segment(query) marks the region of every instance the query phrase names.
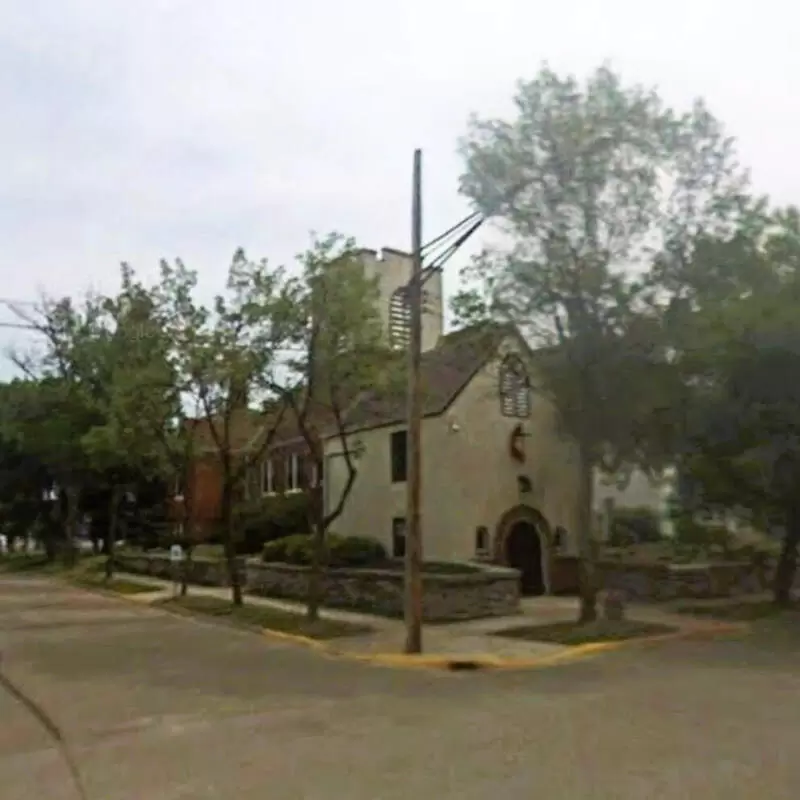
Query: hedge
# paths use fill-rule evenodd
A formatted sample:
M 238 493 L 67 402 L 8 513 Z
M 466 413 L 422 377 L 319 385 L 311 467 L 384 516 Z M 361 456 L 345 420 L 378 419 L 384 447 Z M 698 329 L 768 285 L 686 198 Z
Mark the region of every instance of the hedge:
M 659 541 L 662 537 L 659 517 L 655 511 L 649 508 L 632 508 L 620 507 L 614 509 L 611 523 L 611 527 L 608 545 L 616 547 Z
M 255 554 L 262 550 L 264 544 L 274 540 L 308 531 L 309 498 L 306 492 L 298 492 L 266 496 L 250 502 L 242 504 L 236 508 L 234 524 L 237 535 L 237 551 L 243 554 Z
M 379 564 L 388 560 L 384 546 L 375 540 L 364 537 L 344 537 L 329 533 L 325 538 L 325 561 L 329 567 L 360 567 Z M 262 553 L 262 559 L 270 564 L 276 562 L 298 565 L 309 565 L 312 561 L 314 542 L 314 536 L 307 534 L 297 534 L 280 538 L 265 544 Z

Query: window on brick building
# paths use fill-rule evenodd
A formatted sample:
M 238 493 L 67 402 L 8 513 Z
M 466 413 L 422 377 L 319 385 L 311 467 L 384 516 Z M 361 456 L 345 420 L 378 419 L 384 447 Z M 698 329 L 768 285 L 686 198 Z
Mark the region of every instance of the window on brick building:
M 261 479 L 262 494 L 271 494 L 276 491 L 275 482 L 275 465 L 272 459 L 265 459 L 262 464 Z

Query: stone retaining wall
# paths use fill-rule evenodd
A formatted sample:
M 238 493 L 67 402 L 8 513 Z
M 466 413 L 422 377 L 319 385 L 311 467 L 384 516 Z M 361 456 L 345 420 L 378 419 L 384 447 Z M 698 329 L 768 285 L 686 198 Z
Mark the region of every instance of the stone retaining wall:
M 429 623 L 511 615 L 519 611 L 519 574 L 516 570 L 488 565 L 475 565 L 475 571 L 461 574 L 423 573 L 423 619 Z M 399 571 L 374 569 L 334 569 L 327 571 L 324 580 L 325 605 L 391 617 L 402 617 L 404 600 L 403 573 Z M 307 568 L 284 564 L 266 564 L 257 559 L 241 560 L 243 583 L 249 593 L 292 600 L 306 599 L 309 572 Z M 166 555 L 119 553 L 116 558 L 119 570 L 168 579 L 172 577 L 172 567 Z M 224 562 L 208 559 L 198 559 L 190 563 L 189 582 L 205 585 L 227 586 Z
M 161 553 L 133 553 L 124 551 L 115 553 L 115 563 L 121 571 L 150 576 L 168 580 L 172 580 L 174 575 L 173 565 L 168 556 Z M 198 558 L 191 561 L 186 566 L 189 571 L 188 578 L 188 583 L 206 586 L 228 586 L 229 582 L 224 562 L 218 559 Z M 244 586 L 246 583 L 246 562 L 241 557 L 238 561 Z
M 759 566 L 749 563 L 726 562 L 702 564 L 643 564 L 612 562 L 600 562 L 597 567 L 602 588 L 621 590 L 630 601 L 653 602 L 690 598 L 698 599 L 718 597 L 733 597 L 769 591 L 775 566 L 770 564 Z M 796 580 L 796 589 L 800 587 Z

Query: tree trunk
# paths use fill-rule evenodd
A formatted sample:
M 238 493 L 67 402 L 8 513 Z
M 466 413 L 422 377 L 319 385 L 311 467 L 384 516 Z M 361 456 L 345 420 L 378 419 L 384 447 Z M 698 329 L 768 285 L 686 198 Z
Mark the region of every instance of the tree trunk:
M 49 562 L 55 562 L 57 555 L 57 542 L 49 520 L 47 524 L 42 531 L 41 541 L 45 551 L 46 560 Z
M 188 484 L 184 490 L 182 508 L 182 522 L 183 536 L 186 550 L 181 577 L 180 596 L 184 597 L 188 595 L 189 576 L 191 572 L 191 568 L 194 545 L 192 518 L 191 488 Z
M 794 500 L 786 512 L 786 529 L 781 551 L 775 574 L 774 587 L 774 598 L 777 605 L 788 608 L 792 600 L 792 592 L 797 566 L 797 549 L 800 542 L 800 505 Z
M 309 523 L 312 534 L 311 562 L 309 572 L 306 617 L 309 622 L 316 622 L 319 618 L 319 611 L 324 598 L 324 576 L 327 565 L 325 536 L 326 530 L 324 515 L 323 497 L 321 487 L 312 487 L 310 494 Z
M 109 511 L 108 524 L 105 534 L 105 551 L 106 555 L 105 564 L 105 581 L 111 581 L 113 577 L 114 567 L 114 552 L 117 533 L 119 514 L 119 505 L 122 492 L 121 487 L 114 485 L 112 489 L 109 504 Z
M 42 510 L 38 513 L 35 525 L 38 532 L 37 540 L 45 551 L 46 561 L 53 562 L 57 557 L 57 539 L 55 535 L 54 526 L 52 515 L 52 508 L 46 510 Z
M 579 446 L 579 455 L 578 520 L 579 580 L 580 606 L 579 623 L 594 622 L 597 618 L 597 588 L 594 561 L 593 530 L 593 468 L 586 446 Z
M 64 529 L 65 538 L 64 545 L 64 562 L 66 566 L 70 567 L 74 566 L 76 559 L 76 548 L 75 544 L 77 537 L 80 493 L 77 487 L 72 486 L 66 488 L 65 492 L 66 498 L 66 517 Z
M 319 618 L 319 612 L 323 597 L 323 582 L 325 561 L 324 557 L 325 549 L 325 532 L 318 519 L 312 523 L 312 555 L 308 581 L 308 591 L 306 617 L 309 622 L 316 622 Z
M 232 595 L 233 606 L 243 606 L 243 593 L 234 543 L 233 494 L 230 479 L 227 475 L 224 479 L 221 506 L 221 518 L 225 559 Z

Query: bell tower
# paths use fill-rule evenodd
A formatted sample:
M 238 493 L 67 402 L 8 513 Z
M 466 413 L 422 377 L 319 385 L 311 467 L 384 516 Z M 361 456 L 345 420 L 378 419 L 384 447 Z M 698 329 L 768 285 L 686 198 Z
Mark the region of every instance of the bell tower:
M 410 310 L 408 304 L 406 288 L 412 276 L 413 260 L 411 253 L 384 247 L 380 252 L 368 249 L 359 250 L 358 255 L 363 263 L 366 277 L 377 280 L 379 290 L 380 315 L 387 335 L 392 345 L 401 348 L 407 346 L 410 321 Z M 436 346 L 443 332 L 443 304 L 441 271 L 427 277 L 423 287 L 422 330 L 422 352 L 429 350 Z

